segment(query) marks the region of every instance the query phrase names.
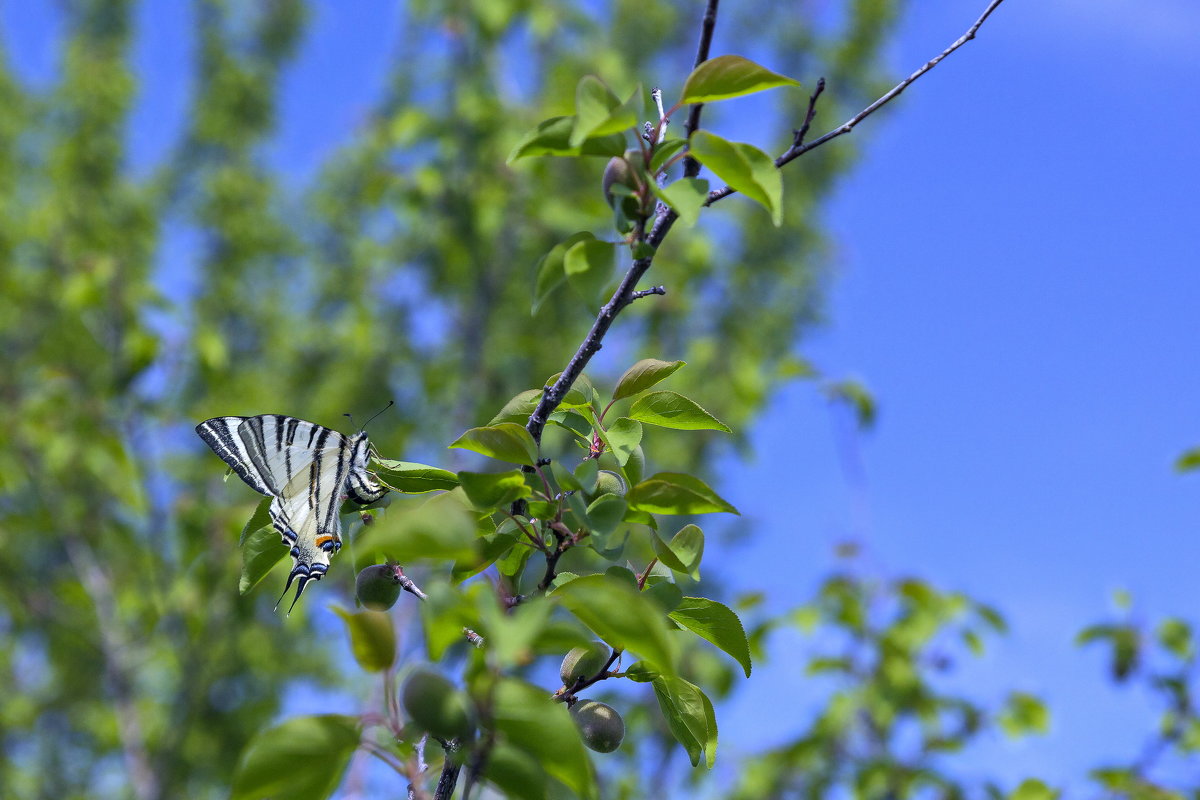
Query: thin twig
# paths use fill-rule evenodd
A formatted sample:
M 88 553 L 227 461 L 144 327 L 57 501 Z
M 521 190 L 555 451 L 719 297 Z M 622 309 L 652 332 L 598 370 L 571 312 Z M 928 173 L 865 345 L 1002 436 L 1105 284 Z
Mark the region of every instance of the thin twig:
M 824 77 L 820 77 L 813 93 L 810 97 L 807 110 L 804 121 L 800 129 L 794 131 L 794 136 L 793 147 L 802 147 L 805 137 L 809 131 L 816 112 L 816 105 L 819 98 L 825 89 L 826 81 Z
M 417 586 L 413 580 L 404 573 L 402 567 L 398 565 L 393 565 L 394 575 L 395 580 L 400 584 L 402 589 L 414 595 L 423 601 L 427 599 L 427 595 Z
M 632 293 L 630 297 L 631 301 L 652 295 L 666 295 L 665 287 L 660 285 L 644 290 L 639 290 Z
M 702 24 L 693 70 L 699 66 L 708 59 L 717 15 L 719 0 L 708 0 Z M 703 107 L 702 103 L 691 104 L 685 125 L 684 138 L 689 139 L 694 132 L 699 129 L 701 114 Z M 699 174 L 701 166 L 699 162 L 689 156 L 685 159 L 684 168 L 684 177 L 693 178 Z
M 841 125 L 808 144 L 794 145 L 782 155 L 775 159 L 775 166 L 781 167 L 798 157 L 838 137 L 850 132 L 862 121 L 901 94 L 906 88 L 932 69 L 949 55 L 968 42 L 975 38 L 976 33 L 993 12 L 999 7 L 1003 0 L 992 0 L 983 13 L 963 35 L 943 51 L 875 101 Z M 726 186 L 710 193 L 705 205 L 709 205 L 736 192 L 733 188 Z

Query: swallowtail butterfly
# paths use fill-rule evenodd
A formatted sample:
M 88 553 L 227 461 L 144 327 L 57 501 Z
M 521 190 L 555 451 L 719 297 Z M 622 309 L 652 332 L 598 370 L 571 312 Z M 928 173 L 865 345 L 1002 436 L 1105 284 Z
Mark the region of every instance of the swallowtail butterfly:
M 273 499 L 268 509 L 274 526 L 295 562 L 280 600 L 298 579 L 297 588 L 289 613 L 310 581 L 321 580 L 328 568 L 330 559 L 341 547 L 339 509 L 346 496 L 364 506 L 381 498 L 386 492 L 367 469 L 370 446 L 366 433 L 361 431 L 349 437 L 326 427 L 285 415 L 262 415 L 250 417 L 231 416 L 208 419 L 195 427 L 198 434 L 252 489 Z

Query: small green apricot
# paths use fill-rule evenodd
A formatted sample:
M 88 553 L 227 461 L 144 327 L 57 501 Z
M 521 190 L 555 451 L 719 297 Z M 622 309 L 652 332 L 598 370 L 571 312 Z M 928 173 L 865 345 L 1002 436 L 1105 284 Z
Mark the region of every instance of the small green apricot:
M 356 579 L 356 595 L 359 602 L 366 608 L 379 611 L 386 611 L 395 604 L 401 592 L 401 586 L 394 567 L 387 565 L 371 565 L 360 571 Z
M 625 728 L 623 720 L 617 711 L 606 704 L 596 701 L 580 701 L 571 708 L 571 715 L 580 732 L 585 746 L 597 752 L 608 753 L 617 749 L 623 741 Z
M 402 704 L 410 719 L 418 726 L 432 735 L 445 740 L 466 737 L 473 729 L 473 717 L 467 698 L 442 676 L 428 670 L 421 669 L 414 672 L 405 683 L 402 694 Z
M 584 647 L 577 647 L 568 652 L 564 658 L 560 668 L 560 677 L 565 687 L 570 688 L 581 678 L 585 679 L 593 677 L 605 666 L 611 656 L 611 649 L 604 643 L 597 640 Z

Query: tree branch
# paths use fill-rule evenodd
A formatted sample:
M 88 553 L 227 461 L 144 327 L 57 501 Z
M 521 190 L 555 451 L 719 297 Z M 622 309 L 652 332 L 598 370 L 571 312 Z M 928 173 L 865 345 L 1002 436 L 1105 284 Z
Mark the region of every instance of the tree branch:
M 708 0 L 701 28 L 701 33 L 697 48 L 696 58 L 693 66 L 693 70 L 701 65 L 708 58 L 715 26 L 719 0 Z M 703 103 L 691 104 L 685 125 L 684 138 L 688 139 L 699 127 Z M 698 175 L 701 167 L 698 161 L 688 156 L 684 163 L 684 177 L 693 178 Z
M 781 167 L 798 157 L 838 137 L 850 132 L 862 121 L 901 94 L 906 88 L 932 69 L 948 56 L 969 41 L 975 38 L 977 32 L 994 11 L 999 7 L 1003 0 L 992 0 L 982 14 L 966 32 L 947 48 L 894 87 L 841 125 L 808 144 L 804 144 L 798 140 L 783 154 L 775 159 L 775 166 Z M 733 188 L 726 186 L 710 193 L 705 205 L 708 206 L 736 192 Z
M 538 404 L 525 426 L 540 446 L 542 432 L 549 418 L 590 360 L 601 347 L 603 338 L 617 315 L 639 296 L 634 288 L 652 264 L 652 256 L 635 259 L 612 297 L 601 310 L 587 336 L 553 386 L 544 391 Z M 695 67 L 707 60 L 714 30 L 719 0 L 708 0 L 698 43 Z M 674 210 L 661 206 L 653 227 L 645 242 L 652 248 L 658 248 L 678 216 Z M 699 125 L 702 104 L 694 104 L 690 109 L 684 136 L 689 136 Z M 685 166 L 685 176 L 693 177 L 699 170 L 699 163 L 693 161 Z

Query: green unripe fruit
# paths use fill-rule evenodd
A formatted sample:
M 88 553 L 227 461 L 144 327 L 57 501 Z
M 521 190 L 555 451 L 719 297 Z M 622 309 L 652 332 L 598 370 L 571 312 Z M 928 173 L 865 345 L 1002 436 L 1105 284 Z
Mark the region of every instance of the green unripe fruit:
M 642 159 L 640 150 L 627 150 L 624 157 L 613 157 L 607 164 L 602 177 L 602 187 L 605 198 L 610 207 L 614 207 L 616 200 L 611 188 L 617 184 L 623 185 L 634 191 L 638 190 L 638 184 L 631 165 L 635 159 Z
M 581 678 L 586 679 L 593 677 L 607 664 L 611 654 L 609 647 L 602 642 L 595 641 L 586 646 L 574 648 L 565 656 L 560 668 L 560 677 L 565 687 L 570 688 Z
M 597 477 L 597 485 L 593 496 L 599 496 L 605 494 L 614 494 L 620 496 L 624 496 L 627 490 L 624 479 L 618 473 L 608 470 L 599 470 Z
M 625 732 L 624 722 L 616 710 L 606 704 L 595 701 L 581 701 L 573 706 L 571 710 L 572 717 L 581 734 L 581 738 L 587 747 L 597 752 L 608 753 L 617 749 L 622 742 Z
M 409 717 L 416 725 L 436 737 L 446 740 L 466 737 L 473 729 L 472 713 L 466 697 L 441 675 L 427 670 L 418 670 L 409 677 L 402 691 L 402 704 Z
M 401 592 L 401 586 L 394 567 L 387 565 L 372 565 L 361 570 L 356 579 L 356 595 L 359 602 L 366 608 L 379 611 L 386 611 L 395 604 Z

